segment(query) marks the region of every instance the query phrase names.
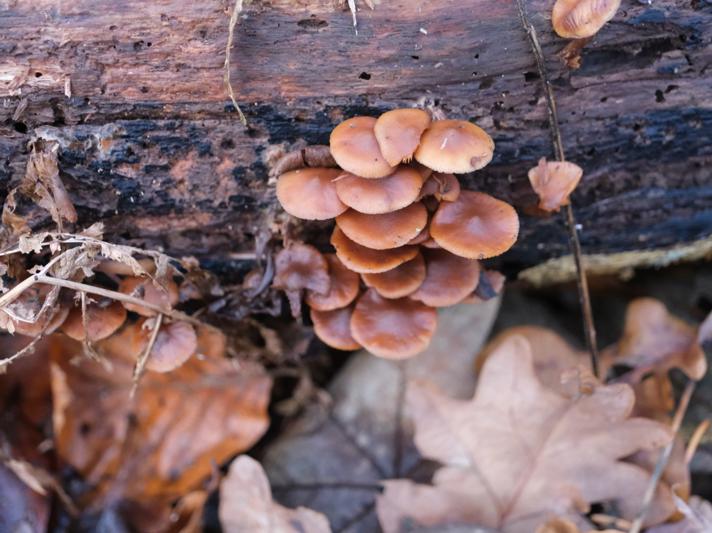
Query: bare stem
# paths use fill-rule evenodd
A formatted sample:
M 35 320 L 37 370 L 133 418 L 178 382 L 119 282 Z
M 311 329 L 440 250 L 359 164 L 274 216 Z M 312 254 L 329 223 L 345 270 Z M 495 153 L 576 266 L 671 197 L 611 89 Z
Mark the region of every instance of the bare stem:
M 629 533 L 640 533 L 645 517 L 651 506 L 658 483 L 663 474 L 668 462 L 674 446 L 675 438 L 680 428 L 696 385 L 696 381 L 688 381 L 682 394 L 673 418 L 671 429 L 673 434 L 672 438 L 668 444 L 661 453 L 645 492 L 640 512 L 630 528 Z
M 229 22 L 228 33 L 228 38 L 226 46 L 224 69 L 225 70 L 224 79 L 228 94 L 239 116 L 239 118 L 243 126 L 247 126 L 247 121 L 245 116 L 237 102 L 234 93 L 231 81 L 230 63 L 231 53 L 234 37 L 234 32 L 237 22 L 239 14 L 242 12 L 243 6 L 243 0 L 235 0 L 235 2 Z
M 582 310 L 586 343 L 590 354 L 592 370 L 599 379 L 599 357 L 590 296 L 587 279 L 583 263 L 581 247 L 577 231 L 577 225 L 572 207 L 569 203 L 565 208 L 566 220 L 569 236 L 570 245 L 575 262 L 580 305 Z M 558 161 L 564 161 L 565 157 L 559 124 L 556 102 L 547 71 L 542 50 L 537 37 L 536 31 L 528 19 L 523 0 L 516 0 L 522 25 L 527 33 L 536 62 L 538 72 L 544 89 L 547 106 L 548 118 L 555 156 Z
M 138 359 L 134 368 L 132 379 L 132 386 L 129 397 L 133 399 L 137 390 L 141 378 L 144 372 L 146 364 L 150 356 L 158 335 L 161 325 L 163 317 L 163 314 L 158 314 L 148 343 L 145 349 Z

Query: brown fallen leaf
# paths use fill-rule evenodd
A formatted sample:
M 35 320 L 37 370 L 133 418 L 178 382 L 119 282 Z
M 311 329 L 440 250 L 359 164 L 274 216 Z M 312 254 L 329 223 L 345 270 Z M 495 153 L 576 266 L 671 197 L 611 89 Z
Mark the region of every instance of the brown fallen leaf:
M 557 516 L 575 520 L 595 502 L 615 501 L 624 517 L 632 517 L 638 512 L 650 475 L 645 470 L 621 460 L 635 452 L 660 448 L 671 439 L 670 431 L 661 423 L 629 416 L 634 404 L 633 390 L 625 384 L 597 386 L 591 394 L 570 399 L 546 388 L 536 377 L 531 349 L 524 337 L 512 337 L 492 353 L 483 368 L 474 398 L 468 401 L 452 400 L 430 386 L 413 384 L 408 388 L 407 401 L 415 426 L 415 443 L 421 454 L 444 465 L 434 476 L 432 485 L 416 484 L 409 480 L 385 481 L 385 493 L 377 498 L 377 513 L 385 533 L 402 531 L 402 523 L 409 520 L 428 526 L 452 523 L 467 523 L 497 528 L 504 533 L 529 533 L 551 518 Z M 648 524 L 659 523 L 672 514 L 675 508 L 670 491 L 664 485 L 658 489 L 655 502 L 648 516 Z
M 631 373 L 626 376 L 626 382 L 637 383 L 649 372 L 663 373 L 673 368 L 680 368 L 690 379 L 700 380 L 707 372 L 707 365 L 702 344 L 710 338 L 709 327 L 705 321 L 702 327 L 696 328 L 670 314 L 663 303 L 651 298 L 639 298 L 630 303 L 627 310 L 623 335 L 619 342 L 602 352 L 602 367 L 609 368 L 613 365 L 625 365 L 633 368 Z
M 281 533 L 331 533 L 327 518 L 322 514 L 304 507 L 293 509 L 286 508 L 273 501 L 268 479 L 260 464 L 248 456 L 240 456 L 232 463 L 228 474 L 221 484 L 219 512 L 220 522 L 225 533 L 256 533 L 260 532 Z
M 105 357 L 106 365 L 80 357 L 81 345 L 66 339 L 53 345 L 51 357 L 51 378 L 54 408 L 53 418 L 57 452 L 60 458 L 78 471 L 91 489 L 82 503 L 94 509 L 113 504 L 121 499 L 143 503 L 164 504 L 197 488 L 210 476 L 214 464 L 219 465 L 233 455 L 249 448 L 262 436 L 268 425 L 267 406 L 270 394 L 271 380 L 258 365 L 234 362 L 203 349 L 201 358 L 193 357 L 175 371 L 168 373 L 146 372 L 133 404 L 129 400 L 135 356 L 129 354 L 120 334 L 96 344 L 97 351 Z

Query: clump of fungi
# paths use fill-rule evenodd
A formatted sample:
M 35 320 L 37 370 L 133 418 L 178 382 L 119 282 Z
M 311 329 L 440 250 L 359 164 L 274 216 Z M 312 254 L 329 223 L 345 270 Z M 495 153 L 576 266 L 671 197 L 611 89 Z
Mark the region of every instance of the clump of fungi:
M 336 220 L 330 241 L 336 253 L 322 254 L 313 246 L 299 242 L 290 242 L 276 255 L 274 286 L 285 291 L 294 315 L 299 316 L 303 295 L 310 312 L 316 335 L 329 346 L 346 351 L 363 347 L 377 356 L 394 359 L 408 358 L 426 349 L 437 327 L 437 308 L 464 302 L 481 302 L 500 292 L 504 280 L 501 274 L 484 270 L 478 261 L 505 253 L 516 241 L 519 225 L 517 214 L 511 205 L 482 192 L 462 190 L 455 175 L 479 170 L 491 161 L 495 144 L 486 132 L 470 122 L 458 120 L 432 120 L 428 112 L 418 109 L 399 109 L 386 112 L 378 118 L 359 116 L 341 122 L 330 134 L 330 153 L 339 168 L 316 167 L 297 169 L 282 173 L 276 187 L 277 198 L 287 213 L 303 220 Z

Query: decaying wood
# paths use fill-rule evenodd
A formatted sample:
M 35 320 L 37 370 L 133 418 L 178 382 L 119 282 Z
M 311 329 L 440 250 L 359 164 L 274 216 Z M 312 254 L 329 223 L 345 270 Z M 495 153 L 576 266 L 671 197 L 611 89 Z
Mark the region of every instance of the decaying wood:
M 497 147 L 492 165 L 464 179 L 464 186 L 484 190 L 514 203 L 520 213 L 536 202 L 525 171 L 549 151 L 545 103 L 526 35 L 519 24 L 515 2 L 394 0 L 359 12 L 359 35 L 354 34 L 347 4 L 331 0 L 255 0 L 244 7 L 235 31 L 231 80 L 250 127 L 242 128 L 224 88 L 223 69 L 231 3 L 226 0 L 145 2 L 17 0 L 0 3 L 0 192 L 4 196 L 25 172 L 29 140 L 40 138 L 58 141 L 61 178 L 77 208 L 80 225 L 101 220 L 107 224 L 107 239 L 161 248 L 173 255 L 191 254 L 224 276 L 247 267 L 235 254 L 252 250 L 264 210 L 275 203 L 269 167 L 283 154 L 308 144 L 326 144 L 330 129 L 343 118 L 361 113 L 374 114 L 396 106 L 426 105 L 453 117 L 475 120 L 493 135 Z M 568 44 L 554 35 L 549 24 L 550 0 L 528 0 L 526 6 L 541 42 L 556 94 L 567 158 L 585 168 L 584 179 L 573 197 L 585 253 L 604 253 L 657 248 L 699 240 L 712 232 L 712 187 L 708 178 L 712 158 L 712 14 L 706 2 L 673 1 L 648 5 L 630 1 L 582 52 L 580 69 L 571 72 L 556 55 Z M 523 215 L 521 241 L 503 260 L 510 271 L 567 253 L 566 231 L 559 218 L 537 219 Z

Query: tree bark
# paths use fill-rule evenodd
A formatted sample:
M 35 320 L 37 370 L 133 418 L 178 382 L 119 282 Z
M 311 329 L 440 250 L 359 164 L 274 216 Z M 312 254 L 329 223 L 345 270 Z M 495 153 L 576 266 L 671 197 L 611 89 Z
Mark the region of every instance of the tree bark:
M 0 194 L 5 195 L 25 171 L 29 140 L 39 137 L 58 141 L 61 176 L 78 210 L 80 227 L 96 221 L 106 222 L 109 239 L 160 248 L 173 255 L 195 255 L 208 267 L 227 274 L 245 267 L 235 254 L 253 250 L 253 238 L 265 223 L 263 214 L 275 201 L 268 170 L 280 153 L 308 144 L 327 144 L 329 132 L 339 121 L 357 114 L 375 115 L 393 107 L 420 105 L 443 111 L 448 117 L 474 120 L 492 135 L 497 145 L 492 165 L 463 179 L 463 186 L 484 191 L 513 203 L 523 217 L 519 244 L 502 259 L 505 269 L 517 270 L 568 252 L 562 217 L 534 218 L 525 213 L 536 201 L 525 174 L 541 156 L 552 157 L 542 88 L 515 3 L 503 0 L 394 0 L 377 4 L 372 11 L 359 1 L 357 36 L 345 2 L 321 0 L 253 0 L 239 16 L 232 53 L 231 75 L 237 97 L 248 118 L 248 128 L 242 127 L 225 91 L 223 64 L 232 2 L 173 0 L 0 0 Z M 585 252 L 600 253 L 656 248 L 694 241 L 712 233 L 712 7 L 707 0 L 673 0 L 648 4 L 625 0 L 617 16 L 583 49 L 581 69 L 569 70 L 557 56 L 566 43 L 550 30 L 551 0 L 528 0 L 527 7 L 540 38 L 555 89 L 567 157 L 585 169 L 584 179 L 573 197 Z

